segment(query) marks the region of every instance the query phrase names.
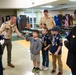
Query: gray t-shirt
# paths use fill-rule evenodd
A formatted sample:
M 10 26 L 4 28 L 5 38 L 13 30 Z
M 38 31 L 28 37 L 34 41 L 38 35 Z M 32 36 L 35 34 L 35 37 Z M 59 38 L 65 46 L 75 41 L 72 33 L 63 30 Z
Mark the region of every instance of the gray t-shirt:
M 26 40 L 29 41 L 30 41 L 30 49 L 31 53 L 35 55 L 39 54 L 41 49 L 42 49 L 42 43 L 40 39 L 38 39 L 40 38 L 36 39 L 32 37 L 28 37 L 30 36 L 26 35 Z

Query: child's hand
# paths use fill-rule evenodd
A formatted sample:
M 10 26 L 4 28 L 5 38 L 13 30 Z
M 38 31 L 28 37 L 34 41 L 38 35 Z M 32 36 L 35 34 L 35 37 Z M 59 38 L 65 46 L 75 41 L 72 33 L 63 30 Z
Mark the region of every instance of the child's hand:
M 3 45 L 4 44 L 4 40 L 0 40 L 0 44 Z
M 46 51 L 47 49 L 45 46 L 44 50 Z
M 58 53 L 59 52 L 55 52 L 54 56 L 55 54 L 57 57 Z
M 26 40 L 26 38 L 23 39 Z
M 28 35 L 29 34 L 27 30 L 26 35 Z

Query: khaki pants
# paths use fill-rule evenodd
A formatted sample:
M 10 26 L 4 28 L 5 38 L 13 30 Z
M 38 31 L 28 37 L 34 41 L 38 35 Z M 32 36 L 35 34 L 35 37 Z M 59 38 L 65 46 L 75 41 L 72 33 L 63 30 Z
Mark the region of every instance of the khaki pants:
M 61 57 L 61 55 L 57 55 L 56 57 L 56 55 L 52 55 L 53 64 L 52 62 L 53 66 L 53 70 L 57 71 L 56 70 L 57 65 L 56 67 L 56 62 L 58 59 L 58 66 L 59 72 L 63 72 L 63 67 Z
M 5 41 L 3 45 L 3 52 L 6 45 L 7 51 L 7 63 L 10 64 L 11 62 L 11 54 L 12 46 L 11 39 L 5 39 Z

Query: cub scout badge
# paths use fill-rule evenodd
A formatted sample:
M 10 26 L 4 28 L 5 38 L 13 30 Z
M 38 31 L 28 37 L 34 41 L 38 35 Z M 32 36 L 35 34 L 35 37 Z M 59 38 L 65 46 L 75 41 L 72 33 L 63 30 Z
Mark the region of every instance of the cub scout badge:
M 46 41 L 44 41 L 44 46 L 46 46 Z
M 75 35 L 73 35 L 72 38 L 75 38 Z

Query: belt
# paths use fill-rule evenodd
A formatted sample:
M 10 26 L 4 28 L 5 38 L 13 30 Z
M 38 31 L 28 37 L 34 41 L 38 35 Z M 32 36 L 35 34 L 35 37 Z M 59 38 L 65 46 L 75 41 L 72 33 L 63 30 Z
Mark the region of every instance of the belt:
M 12 40 L 10 39 L 5 39 L 4 37 L 4 40 Z

